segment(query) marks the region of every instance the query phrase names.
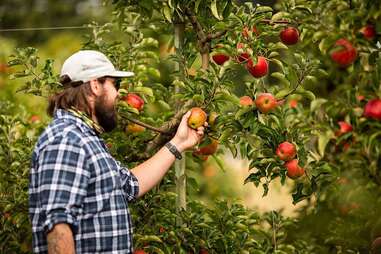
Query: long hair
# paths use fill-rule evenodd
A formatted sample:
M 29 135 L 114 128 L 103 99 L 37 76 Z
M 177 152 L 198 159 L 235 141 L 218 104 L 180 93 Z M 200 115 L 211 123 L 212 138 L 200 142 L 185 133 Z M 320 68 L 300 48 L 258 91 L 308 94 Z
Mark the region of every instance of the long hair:
M 66 74 L 60 78 L 60 83 L 64 86 L 64 90 L 57 93 L 49 97 L 47 112 L 49 115 L 53 117 L 54 113 L 57 109 L 69 109 L 72 107 L 74 107 L 90 116 L 94 115 L 93 114 L 93 110 L 89 102 L 88 98 L 91 94 L 90 82 L 85 82 L 79 81 L 73 82 Z M 97 79 L 102 85 L 107 78 L 103 77 Z

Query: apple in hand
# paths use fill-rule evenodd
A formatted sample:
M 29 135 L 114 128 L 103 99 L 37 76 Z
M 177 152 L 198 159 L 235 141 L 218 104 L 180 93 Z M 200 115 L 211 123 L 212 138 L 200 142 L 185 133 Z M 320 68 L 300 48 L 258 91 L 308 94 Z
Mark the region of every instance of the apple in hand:
M 263 113 L 267 113 L 277 107 L 277 101 L 274 96 L 270 93 L 262 93 L 258 95 L 255 101 L 256 106 L 259 110 L 259 111 Z
M 199 127 L 203 126 L 207 119 L 207 115 L 202 109 L 198 107 L 195 107 L 191 109 L 191 113 L 188 119 L 188 126 L 193 129 L 197 129 Z

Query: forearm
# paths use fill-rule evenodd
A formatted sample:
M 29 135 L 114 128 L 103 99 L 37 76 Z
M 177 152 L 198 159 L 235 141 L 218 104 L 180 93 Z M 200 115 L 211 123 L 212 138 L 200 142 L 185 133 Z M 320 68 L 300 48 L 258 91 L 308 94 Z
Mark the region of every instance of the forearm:
M 140 197 L 155 186 L 164 176 L 172 165 L 176 158 L 166 147 L 162 147 L 156 154 L 146 161 L 140 164 L 130 171 L 137 177 L 139 184 L 139 192 L 138 196 Z M 171 140 L 171 143 L 175 144 L 180 152 L 183 150 L 177 143 L 175 140 Z
M 48 252 L 50 254 L 75 254 L 75 247 L 73 235 L 72 231 L 69 225 L 64 223 L 62 223 L 54 226 L 54 228 L 47 234 Z

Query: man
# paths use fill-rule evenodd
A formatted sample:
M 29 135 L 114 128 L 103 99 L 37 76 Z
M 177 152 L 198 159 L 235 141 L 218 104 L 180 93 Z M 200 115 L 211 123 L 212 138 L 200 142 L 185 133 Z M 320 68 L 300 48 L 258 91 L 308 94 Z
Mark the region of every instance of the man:
M 190 112 L 184 115 L 174 137 L 150 159 L 130 170 L 123 166 L 111 156 L 99 134 L 104 131 L 108 132 L 115 128 L 117 122 L 115 105 L 118 95 L 118 79 L 132 76 L 133 72 L 117 71 L 105 55 L 97 51 L 83 50 L 74 54 L 64 62 L 61 72 L 61 82 L 64 87 L 63 91 L 50 98 L 48 112 L 55 117 L 39 138 L 32 156 L 29 192 L 29 213 L 32 224 L 33 240 L 33 252 L 38 253 L 132 253 L 132 225 L 127 203 L 147 192 L 161 180 L 175 160 L 181 157 L 181 152 L 195 145 L 202 139 L 204 128 L 200 127 L 196 130 L 191 129 L 186 125 Z

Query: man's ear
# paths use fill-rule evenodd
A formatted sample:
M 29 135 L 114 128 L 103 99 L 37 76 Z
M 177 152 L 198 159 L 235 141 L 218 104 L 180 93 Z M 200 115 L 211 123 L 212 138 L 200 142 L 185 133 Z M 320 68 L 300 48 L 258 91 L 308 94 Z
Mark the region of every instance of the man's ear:
M 94 79 L 89 81 L 90 83 L 90 87 L 92 94 L 96 96 L 100 96 L 101 95 L 103 91 L 103 87 L 97 79 Z

